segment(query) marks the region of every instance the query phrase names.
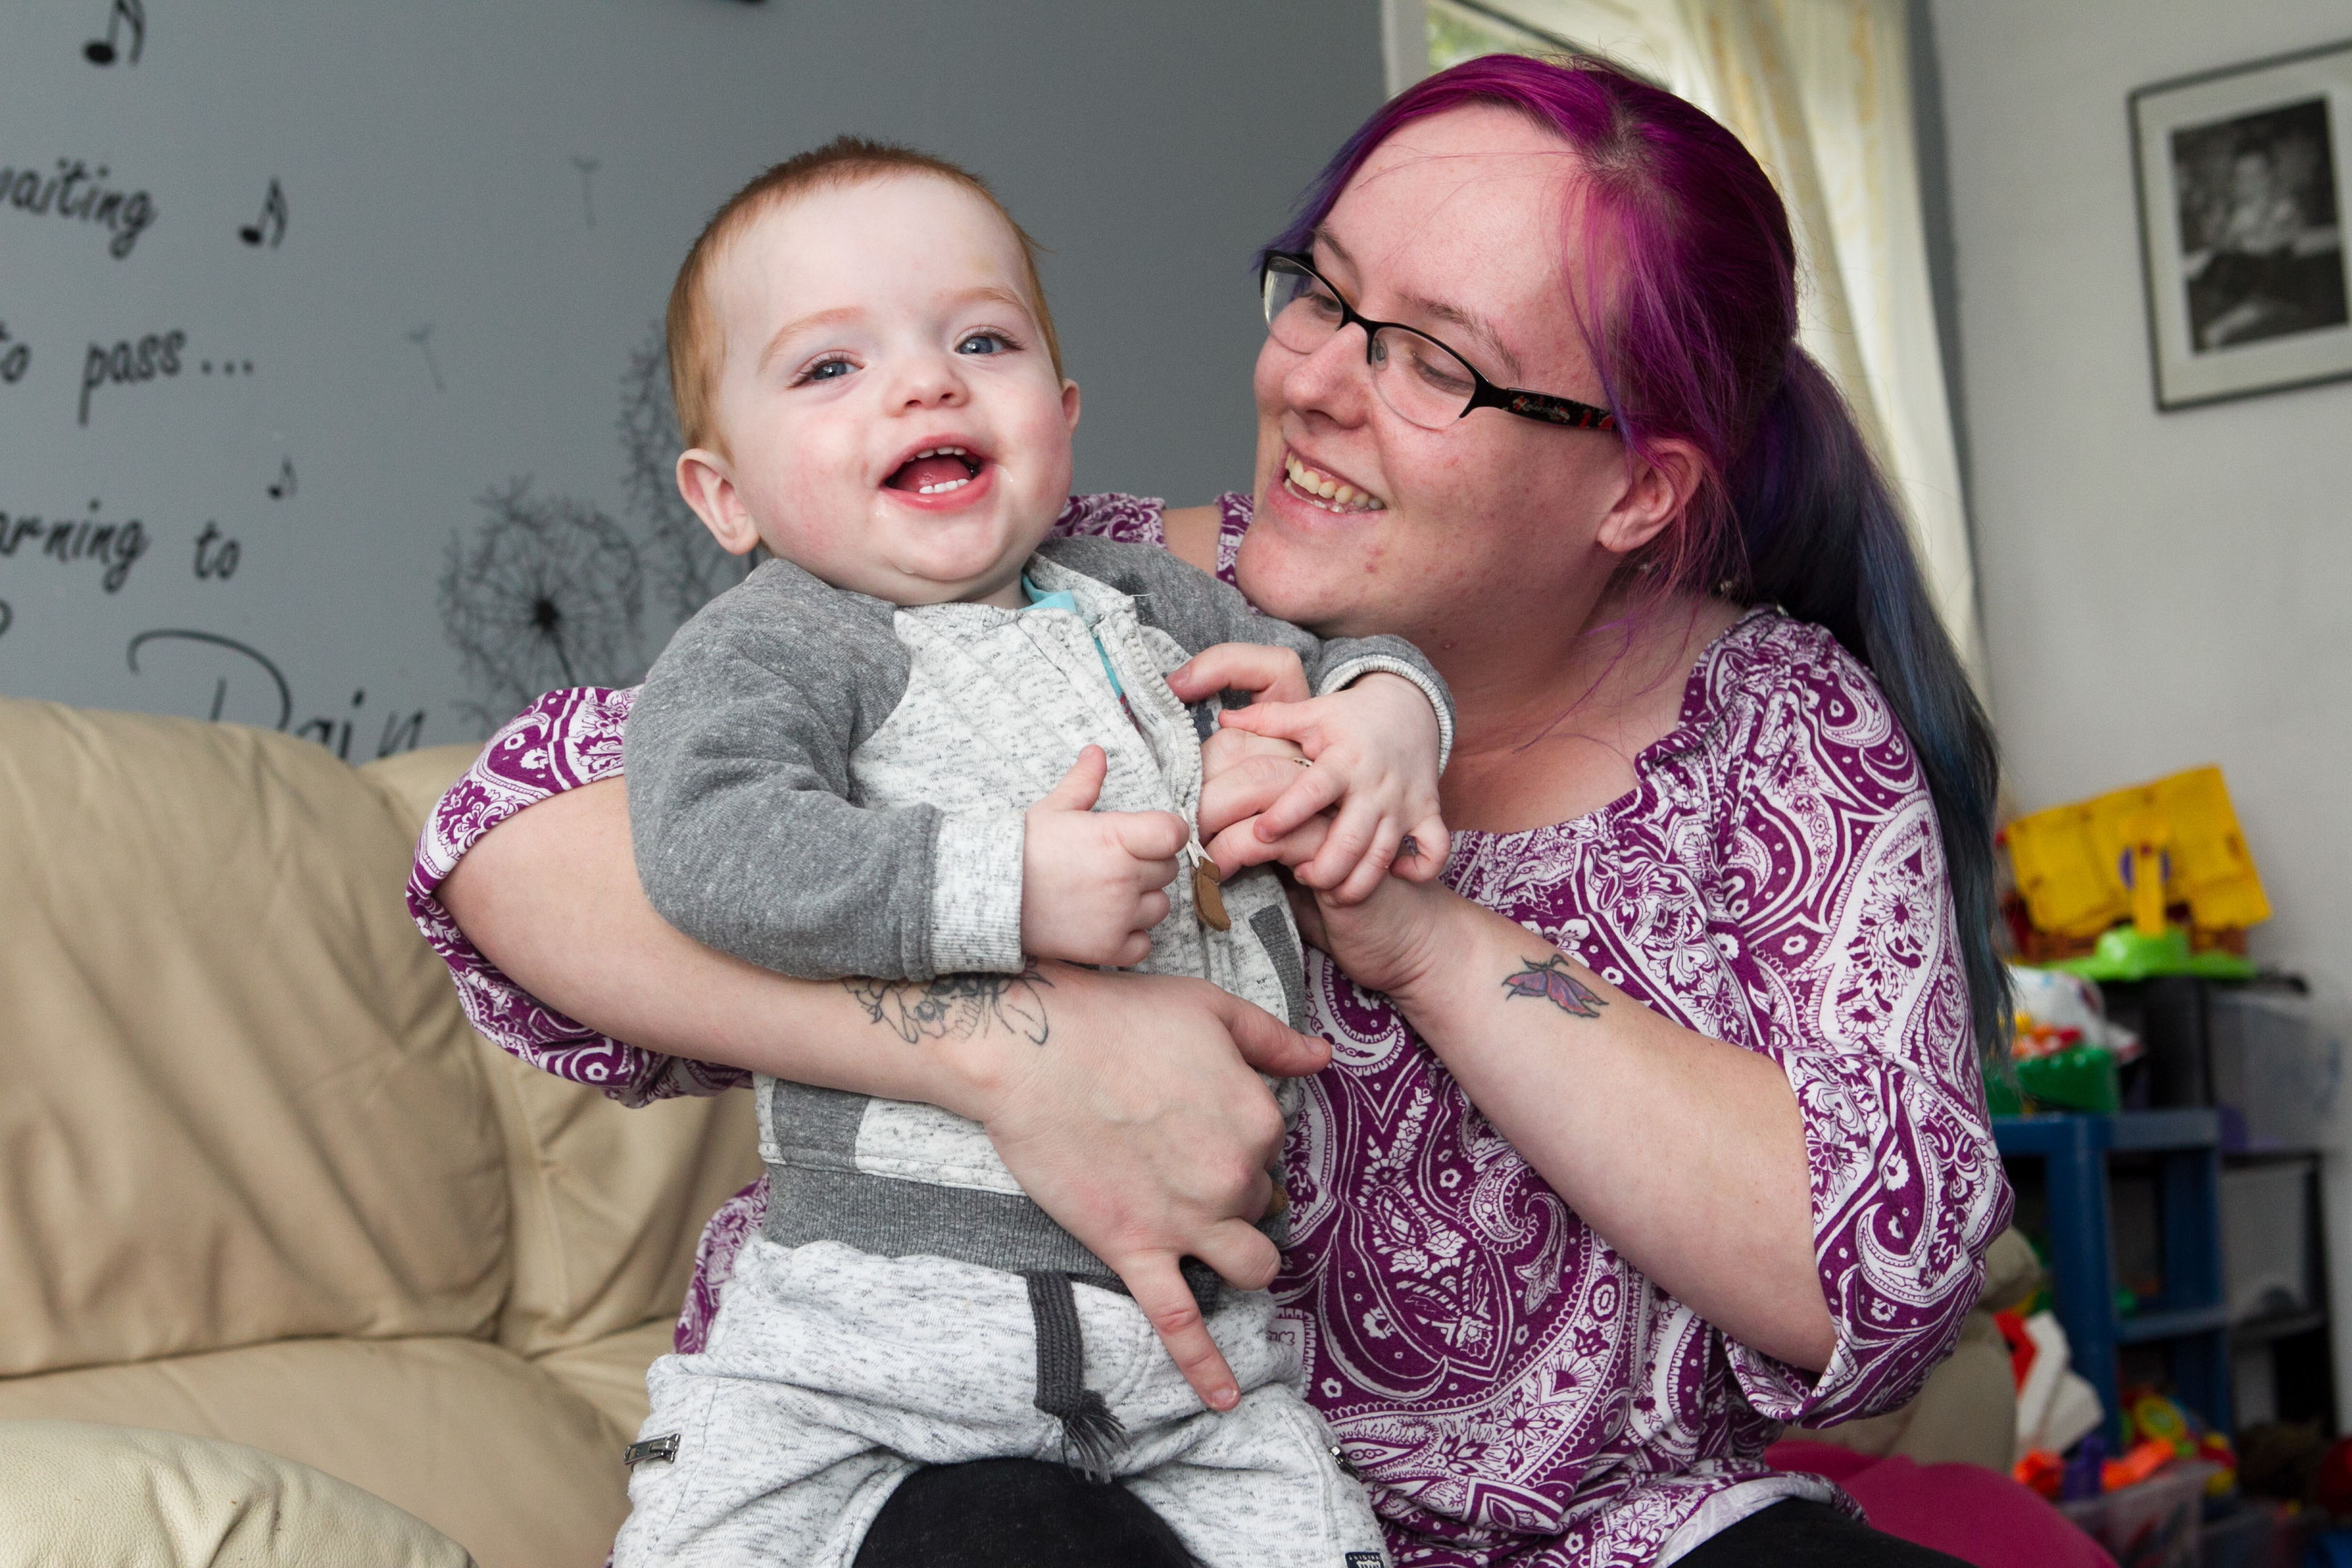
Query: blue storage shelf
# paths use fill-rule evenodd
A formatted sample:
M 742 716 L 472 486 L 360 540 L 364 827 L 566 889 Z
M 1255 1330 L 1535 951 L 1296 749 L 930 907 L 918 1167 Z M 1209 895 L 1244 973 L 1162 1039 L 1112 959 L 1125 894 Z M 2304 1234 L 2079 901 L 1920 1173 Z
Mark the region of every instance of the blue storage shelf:
M 2220 1118 L 2212 1110 L 2191 1109 L 2099 1115 L 2050 1114 L 1993 1118 L 1997 1145 L 2006 1158 L 2038 1158 L 2043 1162 L 2048 1202 L 2053 1310 L 2067 1334 L 2074 1369 L 2093 1384 L 2107 1415 L 2109 1441 L 2120 1437 L 2117 1352 L 2123 1344 L 2166 1344 L 2179 1394 L 2219 1430 L 2232 1430 L 2228 1318 L 2219 1239 Z M 2154 1155 L 2158 1175 L 2165 1291 L 2126 1319 L 2117 1315 L 2107 1159 L 2115 1152 Z
M 2119 1342 L 2127 1344 L 2152 1342 L 2226 1330 L 2230 1325 L 2226 1305 L 2164 1311 L 2142 1311 L 2119 1321 Z

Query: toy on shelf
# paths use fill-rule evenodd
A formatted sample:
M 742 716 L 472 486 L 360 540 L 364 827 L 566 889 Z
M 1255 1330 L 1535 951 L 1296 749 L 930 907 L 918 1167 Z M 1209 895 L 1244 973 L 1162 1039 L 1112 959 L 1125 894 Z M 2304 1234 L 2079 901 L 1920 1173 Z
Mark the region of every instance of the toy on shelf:
M 2170 973 L 2246 980 L 2256 972 L 2243 955 L 2244 931 L 2270 916 L 2270 909 L 2218 768 L 2208 766 L 2011 821 L 2002 835 L 2015 872 L 2020 907 L 2012 910 L 2012 931 L 2026 959 L 2098 980 L 2140 980 Z
M 2069 1448 L 2054 1443 L 2026 1447 L 2011 1469 L 2016 1479 L 2053 1501 L 2071 1502 L 2122 1491 L 2147 1481 L 2181 1461 L 2196 1462 L 2205 1495 L 2224 1498 L 2236 1487 L 2238 1469 L 2237 1457 L 2228 1436 L 2210 1430 L 2192 1410 L 2144 1386 L 2127 1391 L 2124 1398 L 2123 1451 L 2111 1458 L 2105 1437 L 2095 1430 L 2082 1432 Z
M 2170 1458 L 2205 1460 L 2218 1467 L 2206 1483 L 2209 1496 L 2223 1497 L 2236 1486 L 2238 1464 L 2234 1448 L 2228 1436 L 2210 1430 L 2194 1412 L 2153 1390 L 2144 1387 L 2126 1392 L 2125 1398 L 2128 1431 L 2137 1441 L 2130 1453 L 2159 1446 Z
M 2095 984 L 2073 973 L 2011 965 L 2009 969 L 2016 1007 L 2011 1044 L 2015 1089 L 1988 1074 L 1988 1102 L 1996 1114 L 2017 1113 L 2031 1106 L 2112 1115 L 2120 1106 L 2119 1068 L 2144 1054 L 2137 1034 L 2107 1019 Z
M 2053 1314 L 2044 1310 L 2021 1319 L 2013 1311 L 1996 1314 L 1996 1324 L 2010 1348 L 2012 1376 L 2017 1391 L 2014 1453 L 2020 1479 L 2035 1486 L 2025 1473 L 2029 1466 L 2046 1475 L 2054 1488 L 2058 1472 L 2050 1463 L 2097 1429 L 2103 1418 L 2099 1396 L 2089 1383 L 2071 1368 L 2071 1348 L 2063 1330 Z
M 2144 1440 L 2126 1450 L 2123 1457 L 2105 1461 L 2102 1468 L 2103 1490 L 2116 1491 L 2147 1479 L 2179 1458 L 2170 1446 L 2157 1440 Z

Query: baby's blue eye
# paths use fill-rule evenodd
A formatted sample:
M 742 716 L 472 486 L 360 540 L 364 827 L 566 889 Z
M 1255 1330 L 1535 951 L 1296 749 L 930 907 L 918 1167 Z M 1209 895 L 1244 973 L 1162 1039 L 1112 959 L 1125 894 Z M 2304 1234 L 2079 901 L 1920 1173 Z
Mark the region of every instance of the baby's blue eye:
M 851 367 L 848 362 L 840 359 L 823 362 L 810 369 L 806 374 L 806 379 L 813 381 L 837 379 L 849 372 Z
M 968 336 L 959 343 L 957 352 L 961 353 L 992 354 L 1007 349 L 1010 345 L 1003 337 L 992 332 L 977 332 Z

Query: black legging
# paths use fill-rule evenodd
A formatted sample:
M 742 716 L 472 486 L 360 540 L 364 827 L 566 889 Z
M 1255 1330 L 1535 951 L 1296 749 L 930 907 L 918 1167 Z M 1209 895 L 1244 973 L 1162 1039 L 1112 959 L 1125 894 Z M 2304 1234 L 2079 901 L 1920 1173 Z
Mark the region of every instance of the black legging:
M 1962 1560 L 1869 1528 L 1822 1504 L 1804 1500 L 1787 1500 L 1766 1508 L 1705 1542 L 1678 1561 L 1675 1568 L 1969 1568 Z
M 919 1469 L 902 1483 L 878 1515 L 855 1561 L 855 1568 L 1192 1568 L 1192 1562 L 1170 1528 L 1126 1488 L 1090 1483 L 1061 1465 L 1032 1460 L 1002 1459 Z M 1681 1559 L 1677 1568 L 1968 1568 L 1960 1560 L 1870 1529 L 1820 1503 L 1792 1499 L 1768 1507 L 1706 1542 Z
M 853 1568 L 1192 1568 L 1192 1561 L 1171 1528 L 1127 1488 L 1091 1482 L 1061 1464 L 1023 1459 L 993 1459 L 919 1469 L 900 1483 L 869 1530 Z

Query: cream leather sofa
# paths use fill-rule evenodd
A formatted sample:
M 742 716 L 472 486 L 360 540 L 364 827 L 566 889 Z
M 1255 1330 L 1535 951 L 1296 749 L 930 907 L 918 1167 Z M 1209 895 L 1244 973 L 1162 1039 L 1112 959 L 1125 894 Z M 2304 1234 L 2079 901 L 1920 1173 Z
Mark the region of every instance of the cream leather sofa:
M 469 747 L 415 752 L 354 770 L 310 742 L 249 729 L 0 699 L 0 1563 L 460 1563 L 467 1552 L 485 1568 L 596 1568 L 626 1508 L 621 1451 L 643 1417 L 645 1367 L 667 1348 L 701 1222 L 758 1168 L 748 1095 L 628 1110 L 504 1057 L 467 1028 L 447 975 L 410 923 L 401 894 L 422 812 L 470 758 Z
M 352 769 L 313 744 L 256 730 L 0 699 L 0 1568 L 323 1564 L 357 1568 L 596 1568 L 626 1510 L 621 1452 L 645 1415 L 644 1369 L 667 1348 L 702 1221 L 758 1170 L 749 1095 L 628 1110 L 510 1059 L 466 1027 L 446 973 L 408 919 L 401 895 L 422 814 L 471 759 L 471 747 L 425 751 Z M 1985 1317 L 1911 1408 L 1818 1435 L 1869 1452 L 2005 1465 L 2014 1411 L 2005 1357 Z M 1997 1251 L 1988 1298 L 2022 1292 L 2032 1255 L 2012 1234 Z

